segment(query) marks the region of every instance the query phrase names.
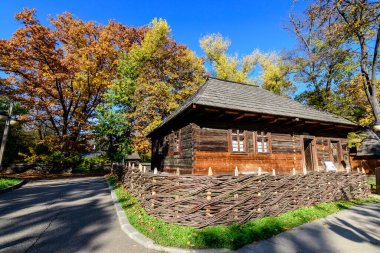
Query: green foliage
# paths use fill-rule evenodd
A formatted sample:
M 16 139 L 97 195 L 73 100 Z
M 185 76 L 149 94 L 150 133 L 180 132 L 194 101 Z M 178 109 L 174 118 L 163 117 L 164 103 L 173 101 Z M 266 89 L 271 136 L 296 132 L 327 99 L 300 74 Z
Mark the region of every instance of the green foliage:
M 208 61 L 212 64 L 213 68 L 214 68 L 216 77 L 222 79 L 238 82 L 246 83 L 250 83 L 253 81 L 248 79 L 250 75 L 257 65 L 260 57 L 259 51 L 257 50 L 241 59 L 236 55 L 232 57 L 227 55 L 227 51 L 230 45 L 230 40 L 224 38 L 219 34 L 212 34 L 203 37 L 200 41 L 200 45 L 204 52 Z
M 357 145 L 361 143 L 367 136 L 368 135 L 364 132 L 357 133 L 353 132 L 350 132 L 348 135 L 348 146 L 349 148 L 353 148 L 357 147 Z
M 100 167 L 95 165 L 100 165 L 110 161 L 108 159 L 108 158 L 104 156 L 97 156 L 95 157 L 87 158 L 83 158 L 80 164 L 76 167 L 73 170 L 74 173 L 89 173 L 96 172 L 103 169 Z
M 119 79 L 111 87 L 107 95 L 112 97 L 112 109 L 116 108 L 122 112 L 115 115 L 130 124 L 133 149 L 141 153 L 150 153 L 150 144 L 146 136 L 151 131 L 161 123 L 163 118 L 171 113 L 203 83 L 204 69 L 202 59 L 195 56 L 193 52 L 182 45 L 176 43 L 172 38 L 170 29 L 166 21 L 161 19 L 154 19 L 149 26 L 149 28 L 140 44 L 135 44 L 128 52 L 121 55 L 118 68 L 119 72 Z
M 262 87 L 278 95 L 287 95 L 289 96 L 293 94 L 296 88 L 293 83 L 290 79 L 290 74 L 292 70 L 292 66 L 286 61 L 282 59 L 280 55 L 274 52 L 267 54 L 262 54 L 259 60 L 260 65 L 262 70 L 261 76 L 259 77 L 260 81 Z
M 22 160 L 24 158 L 19 153 L 28 153 L 29 148 L 34 145 L 34 140 L 36 137 L 35 133 L 24 127 L 23 121 L 19 121 L 17 125 L 11 125 L 10 128 L 5 150 L 3 164 L 5 165 Z M 22 120 L 23 115 L 27 113 L 28 109 L 22 106 L 20 103 L 16 102 L 14 105 L 12 114 L 13 118 Z M 0 96 L 0 112 L 8 113 L 8 109 L 10 104 L 10 100 L 8 98 Z M 5 121 L 0 121 L 0 139 L 2 139 L 5 125 Z
M 221 79 L 250 84 L 255 83 L 272 92 L 279 95 L 290 95 L 295 91 L 295 87 L 290 79 L 290 75 L 292 68 L 289 63 L 281 58 L 283 57 L 274 52 L 266 54 L 261 53 L 256 49 L 250 54 L 240 59 L 237 55 L 233 56 L 227 55 L 227 51 L 230 45 L 230 41 L 219 34 L 212 34 L 203 37 L 200 41 L 200 45 L 204 52 L 207 59 L 212 65 L 216 77 Z M 261 73 L 254 79 L 250 78 L 257 69 L 257 68 L 261 68 Z
M 2 189 L 7 188 L 20 182 L 22 181 L 20 179 L 12 178 L 0 178 L 0 189 Z
M 97 107 L 97 117 L 98 121 L 95 127 L 95 131 L 97 150 L 107 150 L 106 154 L 108 159 L 119 162 L 121 161 L 125 155 L 131 151 L 131 120 L 129 116 L 127 107 L 120 106 L 116 101 L 120 101 L 117 93 L 112 89 L 105 94 L 104 102 Z
M 294 77 L 296 81 L 305 83 L 309 88 L 295 99 L 320 109 L 334 113 L 355 121 L 364 126 L 370 126 L 374 120 L 373 114 L 380 120 L 380 109 L 378 101 L 376 76 L 378 52 L 375 41 L 380 37 L 379 18 L 380 3 L 365 0 L 359 1 L 316 0 L 311 2 L 302 15 L 290 13 L 291 29 L 299 43 L 290 60 L 295 67 Z
M 262 218 L 250 221 L 243 225 L 217 226 L 209 227 L 202 229 L 197 229 L 190 227 L 171 224 L 167 223 L 161 219 L 156 218 L 147 214 L 140 204 L 138 200 L 121 186 L 113 176 L 108 178 L 129 221 L 139 232 L 150 238 L 160 245 L 167 246 L 187 248 L 223 248 L 236 249 L 252 242 L 270 238 L 275 235 L 300 225 L 314 220 L 319 219 L 356 204 L 368 202 L 373 202 L 380 203 L 379 199 L 372 198 L 349 201 L 339 201 L 327 203 L 322 203 L 314 206 L 301 208 L 278 216 Z

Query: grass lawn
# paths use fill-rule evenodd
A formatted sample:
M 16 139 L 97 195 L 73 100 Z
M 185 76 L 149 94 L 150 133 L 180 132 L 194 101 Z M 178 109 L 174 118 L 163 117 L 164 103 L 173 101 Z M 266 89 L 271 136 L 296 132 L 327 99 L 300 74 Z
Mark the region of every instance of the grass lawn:
M 6 188 L 18 183 L 22 180 L 14 178 L 13 178 L 0 178 L 0 189 Z
M 108 179 L 114 189 L 119 201 L 123 208 L 130 223 L 140 232 L 162 246 L 168 246 L 186 248 L 223 248 L 236 249 L 253 242 L 272 237 L 272 236 L 310 221 L 322 218 L 343 209 L 366 202 L 376 202 L 380 203 L 379 199 L 372 198 L 349 201 L 339 201 L 319 204 L 311 207 L 306 207 L 274 217 L 267 217 L 250 221 L 242 225 L 216 226 L 200 229 L 184 226 L 169 224 L 162 220 L 148 215 L 141 206 L 138 200 L 120 185 L 114 177 L 110 176 Z

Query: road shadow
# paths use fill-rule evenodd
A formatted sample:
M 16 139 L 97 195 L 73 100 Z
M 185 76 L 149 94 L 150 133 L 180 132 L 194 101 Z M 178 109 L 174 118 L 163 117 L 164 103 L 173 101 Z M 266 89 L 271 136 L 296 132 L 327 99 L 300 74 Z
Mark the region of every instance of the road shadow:
M 0 223 L 0 246 L 0 252 L 77 252 L 83 250 L 90 252 L 99 250 L 105 240 L 104 235 L 108 230 L 112 229 L 113 222 L 117 221 L 114 210 L 113 204 L 109 197 L 109 191 L 105 180 L 100 178 L 79 179 L 81 180 L 38 181 L 18 190 L 0 195 L 0 220 L 5 221 Z

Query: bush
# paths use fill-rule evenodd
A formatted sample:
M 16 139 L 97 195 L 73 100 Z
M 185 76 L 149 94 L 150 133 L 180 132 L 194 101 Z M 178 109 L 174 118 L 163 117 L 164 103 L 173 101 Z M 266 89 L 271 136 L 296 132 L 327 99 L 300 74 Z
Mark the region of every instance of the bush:
M 88 173 L 99 172 L 103 171 L 103 169 L 102 165 L 105 163 L 109 162 L 109 160 L 105 157 L 101 156 L 97 156 L 97 157 L 86 158 L 82 158 L 82 160 L 80 164 L 73 169 L 73 172 L 80 173 Z

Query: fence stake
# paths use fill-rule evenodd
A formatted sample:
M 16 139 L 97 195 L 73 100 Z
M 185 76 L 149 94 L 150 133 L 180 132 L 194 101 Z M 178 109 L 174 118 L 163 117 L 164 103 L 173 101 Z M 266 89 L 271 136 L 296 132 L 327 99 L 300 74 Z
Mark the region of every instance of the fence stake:
M 146 173 L 146 166 L 143 166 L 143 173 Z
M 236 178 L 239 174 L 238 167 L 237 166 L 235 168 L 234 175 Z
M 272 169 L 272 175 L 275 176 L 276 176 L 276 170 L 274 169 Z
M 296 173 L 296 171 L 294 167 L 292 170 L 292 174 L 295 175 Z
M 262 173 L 262 171 L 261 167 L 258 167 L 258 175 L 260 176 Z
M 361 168 L 357 167 L 357 173 L 360 173 L 360 169 Z
M 238 218 L 237 214 L 238 216 L 238 210 L 237 206 L 234 210 L 234 219 L 237 220 Z M 236 204 L 238 200 L 238 194 L 236 194 L 238 193 L 234 194 L 234 197 Z
M 141 164 L 139 164 L 138 167 L 140 172 L 142 172 L 143 169 Z
M 212 176 L 213 174 L 212 168 L 210 167 L 209 166 L 208 175 L 208 176 Z
M 180 169 L 178 167 L 176 170 L 176 175 L 180 175 Z

